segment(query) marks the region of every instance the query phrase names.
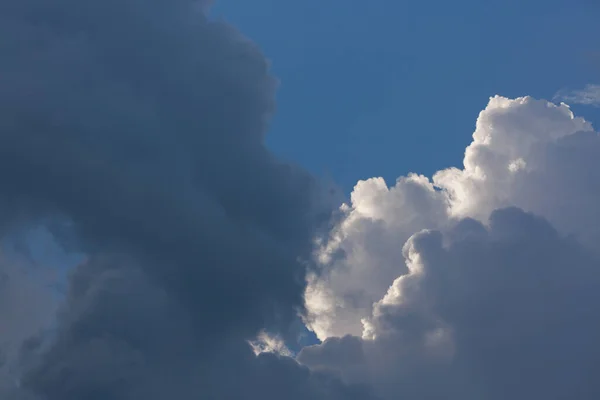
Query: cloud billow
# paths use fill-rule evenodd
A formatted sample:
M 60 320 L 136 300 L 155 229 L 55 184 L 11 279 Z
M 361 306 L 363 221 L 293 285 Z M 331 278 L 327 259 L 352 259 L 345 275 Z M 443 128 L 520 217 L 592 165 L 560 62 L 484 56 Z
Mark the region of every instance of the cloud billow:
M 575 117 L 567 105 L 557 105 L 528 97 L 510 100 L 496 95 L 479 115 L 472 142 L 465 151 L 464 169 L 450 168 L 437 172 L 432 179 L 416 174 L 400 177 L 391 188 L 380 177 L 358 182 L 351 196 L 351 202 L 342 206 L 342 218 L 318 252 L 325 273 L 311 279 L 306 294 L 308 310 L 307 321 L 321 338 L 348 334 L 361 335 L 363 327 L 360 319 L 369 316 L 372 304 L 382 298 L 393 279 L 407 271 L 402 253 L 402 245 L 415 233 L 423 229 L 444 229 L 459 218 L 470 217 L 485 223 L 494 209 L 515 206 L 545 217 L 564 234 L 573 235 L 592 248 L 600 237 L 599 225 L 600 215 L 596 206 L 600 193 L 593 183 L 599 180 L 600 140 L 590 123 L 580 117 Z
M 396 279 L 384 297 L 374 305 L 373 314 L 365 322 L 366 338 L 340 341 L 336 338 L 327 339 L 322 345 L 304 348 L 298 359 L 313 368 L 341 370 L 348 381 L 367 381 L 375 385 L 383 398 L 518 399 L 541 398 L 556 399 L 570 397 L 592 399 L 600 394 L 600 388 L 592 373 L 599 358 L 596 343 L 600 328 L 596 317 L 600 311 L 598 258 L 575 241 L 561 236 L 544 220 L 515 208 L 494 211 L 487 227 L 474 220 L 464 220 L 445 232 L 424 231 L 413 236 L 403 248 L 410 273 Z M 361 355 L 358 362 L 338 364 L 338 357 L 356 352 L 357 345 Z
M 72 271 L 69 288 L 51 335 L 23 340 L 22 358 L 29 360 L 14 384 L 0 387 L 8 400 L 36 396 L 43 400 L 163 398 L 345 398 L 370 398 L 368 390 L 347 386 L 334 376 L 311 372 L 291 359 L 270 355 L 255 356 L 248 342 L 263 329 L 285 332 L 303 307 L 304 276 L 316 229 L 327 220 L 330 211 L 315 179 L 300 168 L 277 160 L 264 146 L 264 135 L 274 108 L 275 79 L 270 75 L 267 61 L 256 46 L 225 23 L 209 21 L 205 15 L 207 1 L 61 1 L 55 2 L 2 0 L 0 4 L 0 156 L 1 202 L 7 213 L 5 226 L 12 228 L 58 220 L 67 229 L 54 238 L 85 254 L 85 260 Z
M 370 383 L 383 399 L 561 399 L 565 398 L 596 399 L 600 393 L 600 387 L 593 375 L 600 357 L 595 345 L 600 329 L 596 316 L 600 314 L 600 273 L 598 191 L 600 140 L 590 123 L 574 115 L 566 104 L 557 105 L 528 97 L 511 99 L 495 96 L 479 116 L 472 142 L 466 149 L 463 169 L 451 168 L 437 172 L 432 179 L 414 174 L 399 178 L 391 188 L 379 177 L 357 183 L 349 203 L 342 206 L 342 218 L 317 253 L 323 273 L 311 275 L 306 292 L 307 314 L 304 320 L 325 342 L 301 350 L 297 360 L 316 370 L 336 370 L 348 382 Z

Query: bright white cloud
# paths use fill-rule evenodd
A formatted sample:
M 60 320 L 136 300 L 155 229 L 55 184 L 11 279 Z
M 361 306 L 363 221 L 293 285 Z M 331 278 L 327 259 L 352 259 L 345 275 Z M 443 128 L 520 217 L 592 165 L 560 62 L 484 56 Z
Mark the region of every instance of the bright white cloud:
M 321 248 L 318 254 L 324 268 L 323 274 L 310 276 L 305 298 L 308 310 L 307 325 L 322 339 L 331 336 L 342 336 L 346 334 L 360 335 L 362 331 L 361 318 L 371 313 L 372 304 L 380 299 L 395 278 L 406 271 L 402 258 L 402 245 L 414 232 L 426 227 L 434 228 L 444 224 L 446 219 L 446 199 L 443 194 L 436 190 L 426 176 L 411 175 L 399 179 L 394 187 L 388 188 L 382 177 L 359 182 L 352 193 L 350 204 L 341 206 L 342 220 L 332 233 L 331 238 Z
M 592 182 L 600 182 L 600 142 L 590 123 L 574 114 L 566 104 L 558 105 L 529 97 L 513 99 L 494 96 L 479 115 L 472 143 L 466 148 L 463 169 L 451 168 L 437 172 L 432 179 L 413 174 L 399 178 L 391 188 L 380 177 L 359 182 L 352 193 L 351 202 L 340 207 L 343 216 L 319 251 L 322 273 L 310 277 L 305 297 L 308 309 L 307 324 L 321 339 L 348 334 L 363 335 L 363 319 L 372 317 L 373 304 L 383 299 L 394 279 L 409 272 L 401 249 L 408 238 L 423 229 L 444 229 L 463 217 L 472 217 L 486 224 L 491 213 L 498 208 L 516 206 L 545 217 L 564 234 L 573 235 L 590 245 L 600 240 L 600 214 L 599 210 L 600 190 Z

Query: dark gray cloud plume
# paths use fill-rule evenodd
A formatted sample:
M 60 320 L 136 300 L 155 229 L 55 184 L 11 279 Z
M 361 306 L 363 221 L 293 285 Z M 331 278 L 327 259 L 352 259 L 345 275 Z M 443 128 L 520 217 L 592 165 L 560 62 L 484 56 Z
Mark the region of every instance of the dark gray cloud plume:
M 22 350 L 31 360 L 18 388 L 9 389 L 14 397 L 35 395 L 44 400 L 205 398 L 210 399 L 358 399 L 370 396 L 364 389 L 347 387 L 332 375 L 311 372 L 294 361 L 272 355 L 254 356 L 246 342 L 261 329 L 284 330 L 303 307 L 304 274 L 315 231 L 328 214 L 328 208 L 313 178 L 300 169 L 276 160 L 264 146 L 264 135 L 274 107 L 275 79 L 270 75 L 267 61 L 255 45 L 224 23 L 209 21 L 204 14 L 208 1 L 127 0 L 85 1 L 0 0 L 0 194 L 5 225 L 12 226 L 49 217 L 68 222 L 67 233 L 58 235 L 66 246 L 68 237 L 76 237 L 75 247 L 89 256 L 73 273 L 70 288 L 52 340 L 30 341 Z

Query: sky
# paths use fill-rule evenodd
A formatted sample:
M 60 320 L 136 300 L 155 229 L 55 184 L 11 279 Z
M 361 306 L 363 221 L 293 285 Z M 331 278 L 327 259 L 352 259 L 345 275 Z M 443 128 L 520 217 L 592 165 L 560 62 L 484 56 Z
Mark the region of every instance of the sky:
M 490 97 L 497 94 L 511 97 L 526 95 L 550 99 L 562 87 L 577 88 L 600 79 L 600 61 L 594 55 L 600 51 L 598 18 L 599 6 L 590 0 L 515 0 L 487 2 L 473 0 L 412 2 L 387 0 L 351 3 L 341 0 L 286 2 L 267 0 L 248 2 L 221 0 L 216 2 L 211 14 L 229 21 L 258 43 L 271 62 L 274 74 L 279 78 L 278 111 L 273 121 L 268 142 L 273 151 L 308 168 L 316 174 L 333 176 L 345 191 L 350 191 L 358 179 L 381 175 L 392 182 L 399 176 L 415 170 L 429 175 L 441 168 L 459 165 L 474 128 L 473 122 Z M 598 111 L 585 110 L 589 119 L 598 120 Z M 438 106 L 432 116 L 432 98 Z
M 599 4 L 589 1 L 546 1 L 378 3 L 356 7 L 337 1 L 285 5 L 282 1 L 147 0 L 0 0 L 0 397 L 4 400 L 223 400 L 529 400 L 598 399 L 600 356 L 600 131 Z

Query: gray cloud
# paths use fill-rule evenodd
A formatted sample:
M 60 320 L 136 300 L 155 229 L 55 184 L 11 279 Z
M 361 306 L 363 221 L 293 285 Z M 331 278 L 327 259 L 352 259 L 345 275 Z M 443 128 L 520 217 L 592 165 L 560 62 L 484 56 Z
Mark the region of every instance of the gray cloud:
M 48 216 L 69 222 L 66 234 L 53 231 L 66 247 L 68 238 L 76 237 L 75 248 L 86 253 L 89 259 L 74 270 L 53 340 L 31 341 L 23 350 L 29 366 L 14 397 L 37 394 L 44 400 L 94 399 L 235 398 L 345 399 L 370 397 L 367 389 L 350 388 L 331 375 L 311 372 L 290 359 L 266 355 L 255 357 L 246 341 L 264 328 L 284 332 L 303 306 L 304 276 L 315 232 L 328 215 L 327 200 L 312 177 L 300 169 L 275 159 L 264 146 L 264 134 L 274 106 L 276 83 L 261 52 L 227 24 L 208 21 L 204 14 L 208 1 L 83 1 L 61 0 L 57 2 L 1 0 L 0 7 L 0 158 L 1 200 L 10 226 Z
M 424 231 L 413 236 L 403 248 L 410 273 L 397 278 L 385 297 L 374 306 L 373 314 L 366 323 L 367 339 L 331 339 L 318 346 L 305 348 L 297 359 L 314 368 L 339 369 L 348 381 L 355 381 L 357 376 L 368 376 L 383 398 L 429 399 L 437 398 L 460 399 L 560 399 L 564 398 L 595 399 L 600 393 L 600 387 L 593 373 L 600 358 L 596 344 L 600 329 L 597 317 L 599 311 L 600 259 L 572 239 L 563 237 L 545 220 L 515 208 L 493 211 L 487 228 L 478 221 L 467 219 L 444 231 Z M 361 348 L 361 363 L 339 362 L 340 358 L 354 353 Z

